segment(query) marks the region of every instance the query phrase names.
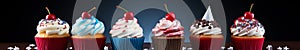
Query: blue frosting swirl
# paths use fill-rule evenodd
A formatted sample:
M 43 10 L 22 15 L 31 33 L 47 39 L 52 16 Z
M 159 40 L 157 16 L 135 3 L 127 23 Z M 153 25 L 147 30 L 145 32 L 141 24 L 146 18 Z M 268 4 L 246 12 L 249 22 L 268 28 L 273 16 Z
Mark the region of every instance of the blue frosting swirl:
M 75 23 L 76 24 L 73 24 L 71 32 L 73 35 L 77 35 L 82 36 L 90 34 L 91 35 L 95 35 L 97 33 L 103 33 L 105 29 L 104 26 L 104 24 L 93 16 L 92 15 L 90 19 L 88 19 L 78 18 Z

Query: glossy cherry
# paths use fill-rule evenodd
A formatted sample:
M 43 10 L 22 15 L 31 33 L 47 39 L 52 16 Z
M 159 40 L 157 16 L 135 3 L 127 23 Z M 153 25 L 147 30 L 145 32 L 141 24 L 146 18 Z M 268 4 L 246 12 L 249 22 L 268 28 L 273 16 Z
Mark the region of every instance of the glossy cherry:
M 245 12 L 244 15 L 245 18 L 248 19 L 253 19 L 254 18 L 254 14 L 251 12 Z
M 50 14 L 46 16 L 46 20 L 55 20 L 56 18 L 57 17 L 53 14 Z
M 83 19 L 90 19 L 91 18 L 91 14 L 87 12 L 83 12 L 82 15 L 81 15 Z
M 134 15 L 133 12 L 126 12 L 124 15 L 124 19 L 127 20 L 133 20 L 134 19 Z
M 49 14 L 46 16 L 46 20 L 55 20 L 56 18 L 57 17 L 53 14 L 51 14 L 49 9 L 47 8 L 49 7 L 45 7 Z
M 165 16 L 167 20 L 174 21 L 176 17 L 175 16 L 174 12 L 169 12 L 171 13 L 166 14 L 166 16 Z

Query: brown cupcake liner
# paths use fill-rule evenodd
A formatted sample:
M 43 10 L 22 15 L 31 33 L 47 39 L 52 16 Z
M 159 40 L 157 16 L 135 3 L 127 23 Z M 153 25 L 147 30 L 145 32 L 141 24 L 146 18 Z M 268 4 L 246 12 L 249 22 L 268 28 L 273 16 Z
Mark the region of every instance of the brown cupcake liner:
M 154 47 L 154 50 L 181 50 L 182 46 L 183 46 L 184 38 L 182 37 L 152 37 L 152 47 Z

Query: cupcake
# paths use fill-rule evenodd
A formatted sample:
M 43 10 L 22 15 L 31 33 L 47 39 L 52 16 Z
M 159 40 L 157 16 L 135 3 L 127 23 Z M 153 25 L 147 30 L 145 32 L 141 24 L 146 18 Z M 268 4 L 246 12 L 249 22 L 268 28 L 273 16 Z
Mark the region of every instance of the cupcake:
M 124 15 L 124 17 L 120 19 L 115 23 L 110 31 L 111 36 L 112 38 L 111 37 L 111 42 L 113 49 L 114 50 L 141 50 L 143 49 L 144 39 L 143 34 L 143 30 L 140 26 L 137 21 L 138 21 L 135 17 L 134 19 L 133 12 L 126 12 Z
M 40 20 L 38 25 L 37 28 L 37 32 L 38 32 L 35 36 L 35 41 L 37 45 L 38 50 L 65 50 L 67 47 L 68 39 L 70 36 L 69 32 L 69 28 L 70 28 L 68 23 L 67 22 L 62 20 L 58 18 L 55 18 L 57 17 L 53 14 L 50 14 L 50 13 L 47 7 L 46 8 L 48 11 L 49 15 L 46 16 L 46 19 L 44 19 Z
M 234 47 L 235 50 L 262 50 L 263 45 L 264 41 L 264 36 L 263 36 L 265 32 L 263 25 L 258 21 L 259 20 L 254 19 L 254 14 L 251 12 L 245 12 L 244 16 L 242 16 L 235 20 L 233 25 L 230 28 L 232 35 L 231 37 Z
M 153 46 L 155 50 L 181 50 L 182 44 L 183 46 L 184 36 L 183 38 L 184 32 L 184 28 L 185 27 L 181 26 L 181 24 L 179 20 L 176 20 L 175 15 L 173 12 L 171 12 L 167 14 L 166 17 L 159 20 L 159 23 L 156 24 L 155 28 L 152 29 L 152 34 L 154 35 L 150 38 L 152 38 L 152 48 Z
M 73 24 L 71 32 L 72 34 L 73 45 L 75 50 L 104 50 L 105 42 L 106 38 L 103 34 L 103 33 L 105 29 L 104 24 L 93 16 L 90 16 L 92 15 L 88 13 L 90 12 L 83 12 L 81 17 L 76 20 L 75 24 Z
M 223 45 L 224 38 L 221 31 L 220 25 L 218 25 L 216 21 L 214 19 L 212 15 L 211 9 L 210 6 L 209 6 L 206 12 L 202 18 L 200 21 L 200 19 L 195 21 L 190 28 L 191 35 L 190 36 L 190 40 L 193 50 L 221 50 L 221 46 Z

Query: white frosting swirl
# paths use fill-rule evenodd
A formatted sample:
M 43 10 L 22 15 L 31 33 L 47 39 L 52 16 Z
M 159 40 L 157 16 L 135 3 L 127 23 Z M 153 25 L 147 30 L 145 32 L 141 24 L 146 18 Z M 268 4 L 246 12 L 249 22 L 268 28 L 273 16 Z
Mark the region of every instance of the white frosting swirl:
M 212 24 L 211 23 L 207 24 L 211 26 L 205 26 L 203 27 L 204 24 L 200 25 L 197 23 L 193 24 L 190 28 L 190 32 L 191 30 L 192 35 L 202 35 L 200 34 L 207 35 L 218 35 L 222 33 L 221 30 L 221 28 L 220 27 L 212 26 L 211 27 Z
M 201 20 L 196 20 L 194 24 L 190 27 L 190 32 L 191 30 L 192 35 L 202 35 L 200 34 L 207 35 L 217 35 L 222 33 L 221 30 L 221 29 L 217 23 L 216 20 L 215 22 L 211 11 L 211 10 L 210 6 L 209 6 L 206 12 L 202 18 Z
M 44 19 L 40 20 L 38 25 L 37 28 L 38 33 L 46 32 L 44 33 L 48 34 L 56 34 L 60 35 L 67 34 L 69 33 L 69 29 L 70 27 L 68 23 L 64 21 L 63 21 L 58 18 L 59 19 L 53 20 L 46 20 Z
M 231 32 L 231 34 L 232 32 L 234 36 L 263 36 L 265 32 L 265 29 L 264 28 L 257 20 L 253 19 L 252 20 L 248 19 L 243 19 L 246 21 L 242 21 L 236 20 L 234 25 L 230 28 Z
M 123 38 L 138 38 L 143 36 L 143 30 L 137 22 L 137 19 L 135 18 L 132 20 L 125 20 L 123 17 L 122 19 L 118 19 L 118 20 L 115 24 L 114 26 L 113 24 L 112 30 L 111 28 L 110 33 L 112 37 Z
M 165 19 L 167 18 L 162 18 L 162 19 L 158 21 L 160 22 L 156 24 L 155 28 L 152 29 L 152 34 L 153 32 L 154 36 L 183 36 L 184 34 L 183 28 L 184 29 L 181 25 L 181 24 L 178 20 L 174 20 L 173 22 L 169 20 Z M 169 31 L 170 30 L 172 31 Z

